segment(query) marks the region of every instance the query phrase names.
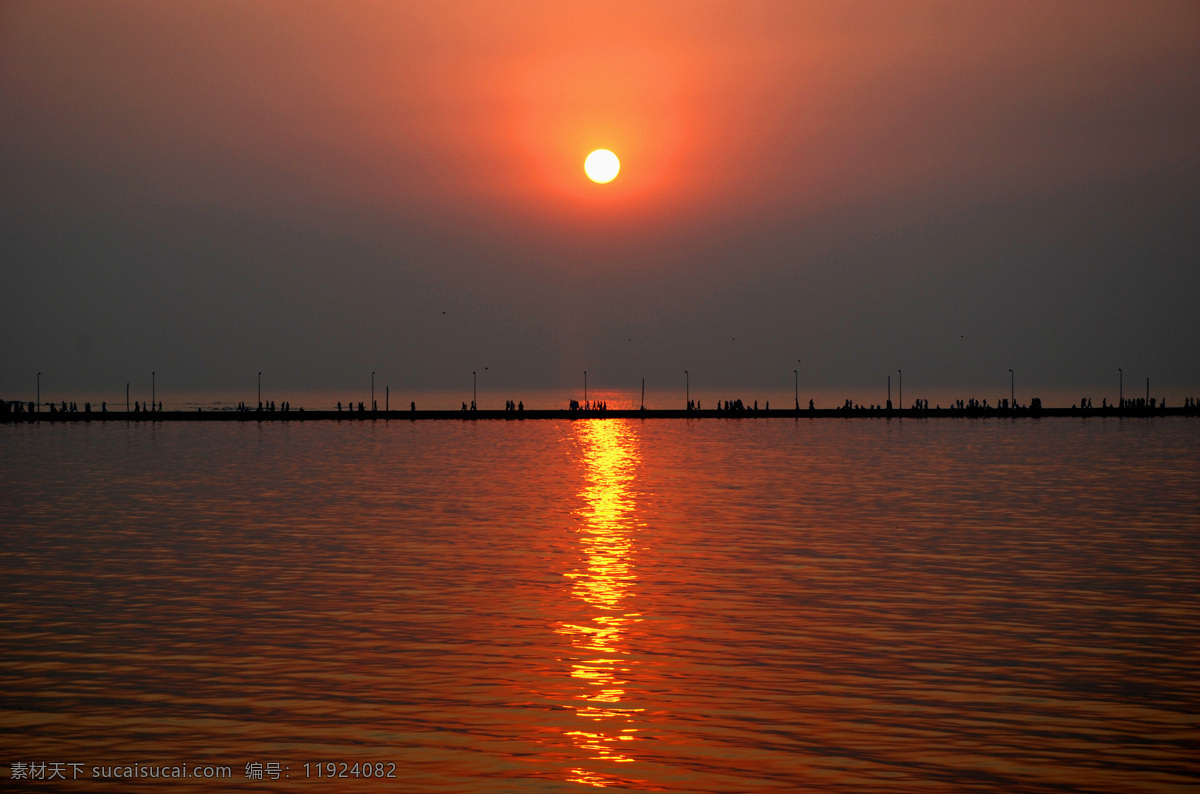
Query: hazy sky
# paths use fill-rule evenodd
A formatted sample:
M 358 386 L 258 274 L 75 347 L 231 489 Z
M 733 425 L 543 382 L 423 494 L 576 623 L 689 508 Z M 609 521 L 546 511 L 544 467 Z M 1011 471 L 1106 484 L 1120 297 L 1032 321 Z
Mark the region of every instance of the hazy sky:
M 396 389 L 456 389 L 486 365 L 492 384 L 514 389 L 564 387 L 588 369 L 592 383 L 615 389 L 674 381 L 688 368 L 696 384 L 788 388 L 799 357 L 808 383 L 830 388 L 877 383 L 900 367 L 907 382 L 999 390 L 1013 367 L 1032 388 L 1067 388 L 1149 376 L 1165 388 L 1200 393 L 1200 4 L 1193 2 L 881 3 L 629 2 L 53 2 L 0 4 L 0 397 L 30 399 L 37 370 L 60 390 L 117 389 L 154 369 L 176 389 L 244 388 L 264 369 L 277 385 L 314 390 L 358 384 L 374 369 Z M 585 179 L 583 158 L 601 146 L 621 157 L 620 177 L 601 187 Z

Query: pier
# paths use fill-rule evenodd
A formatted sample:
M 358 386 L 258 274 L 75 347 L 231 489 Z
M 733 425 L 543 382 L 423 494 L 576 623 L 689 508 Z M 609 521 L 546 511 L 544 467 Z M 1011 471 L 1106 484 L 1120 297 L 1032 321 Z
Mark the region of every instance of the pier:
M 877 419 L 1048 418 L 1061 417 L 1134 418 L 1200 415 L 1200 407 L 1121 407 L 1109 406 L 1101 408 L 1052 407 L 1028 408 L 973 407 L 969 408 L 892 409 L 863 407 L 780 409 L 604 409 L 600 410 L 542 409 L 508 410 L 378 410 L 351 411 L 294 409 L 285 411 L 230 410 L 188 411 L 76 411 L 0 412 L 0 422 L 12 423 L 207 422 L 300 422 L 323 421 L 346 422 L 382 421 L 516 421 L 539 420 L 650 419 Z

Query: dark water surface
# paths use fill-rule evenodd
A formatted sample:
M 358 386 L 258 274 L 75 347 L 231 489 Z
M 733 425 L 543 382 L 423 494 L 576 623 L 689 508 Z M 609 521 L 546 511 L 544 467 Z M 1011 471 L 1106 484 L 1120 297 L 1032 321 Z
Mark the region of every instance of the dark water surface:
M 1200 788 L 1200 422 L 1187 420 L 801 420 L 92 425 L 0 426 L 0 597 L 0 779 L 15 762 L 118 764 L 219 764 L 233 768 L 230 781 L 140 782 L 145 788 L 248 789 L 247 762 L 279 763 L 291 789 L 423 791 L 584 790 L 588 785 L 683 791 L 1168 791 Z M 393 780 L 316 779 L 315 762 L 394 763 Z M 97 787 L 83 779 L 56 785 L 65 791 Z

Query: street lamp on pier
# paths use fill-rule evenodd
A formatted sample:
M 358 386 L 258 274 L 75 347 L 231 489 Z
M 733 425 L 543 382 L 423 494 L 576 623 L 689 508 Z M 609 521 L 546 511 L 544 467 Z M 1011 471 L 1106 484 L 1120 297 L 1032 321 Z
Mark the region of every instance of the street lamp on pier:
M 798 368 L 794 369 L 795 383 L 795 407 L 797 411 L 800 408 L 798 398 Z M 797 362 L 799 366 L 802 362 L 802 360 L 798 359 Z
M 685 398 L 687 409 L 690 410 L 690 377 L 689 372 L 685 369 Z

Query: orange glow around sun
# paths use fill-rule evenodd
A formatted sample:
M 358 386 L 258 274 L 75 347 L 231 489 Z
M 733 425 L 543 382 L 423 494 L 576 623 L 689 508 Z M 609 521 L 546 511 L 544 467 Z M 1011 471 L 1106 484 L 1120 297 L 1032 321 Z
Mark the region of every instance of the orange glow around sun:
M 181 39 L 160 51 L 145 37 L 129 52 L 113 48 L 126 39 L 98 37 L 106 64 L 150 77 L 129 83 L 129 114 L 140 130 L 190 130 L 147 159 L 120 123 L 102 124 L 88 131 L 97 148 L 131 163 L 188 162 L 201 172 L 231 153 L 275 176 L 231 193 L 221 180 L 201 180 L 205 190 L 255 208 L 277 202 L 276 177 L 289 186 L 286 201 L 321 207 L 353 202 L 372 212 L 477 221 L 522 237 L 513 250 L 551 234 L 592 251 L 598 237 L 613 241 L 733 224 L 738 217 L 757 223 L 793 223 L 797 217 L 927 191 L 942 197 L 946 184 L 992 179 L 1000 191 L 1049 169 L 1083 179 L 1109 164 L 1108 138 L 1081 147 L 1073 137 L 1039 136 L 1035 146 L 1006 133 L 992 142 L 953 138 L 971 129 L 999 131 L 1028 107 L 1052 108 L 1070 99 L 1088 113 L 1087 93 L 1043 78 L 1044 70 L 1027 64 L 1075 63 L 1079 74 L 1107 74 L 1113 67 L 1110 31 L 1145 18 L 1133 6 L 1117 5 L 1089 28 L 1071 7 L 1055 7 L 1055 23 L 1033 27 L 973 5 L 928 15 L 899 3 L 865 16 L 828 3 L 741 3 L 671 0 L 650 4 L 625 0 L 603 3 L 607 27 L 621 36 L 579 36 L 594 23 L 588 4 L 519 0 L 515 4 L 453 3 L 312 4 L 285 15 L 269 4 L 235 4 L 211 16 L 183 3 L 157 17 L 131 7 L 123 13 Z M 108 118 L 105 89 L 123 79 L 89 67 L 88 54 L 65 52 L 49 37 L 20 47 L 47 82 L 20 86 L 32 96 L 53 89 L 47 107 L 77 105 L 96 118 Z M 1194 25 L 1178 23 L 1128 41 L 1129 51 L 1191 53 Z M 616 178 L 601 185 L 580 175 L 581 157 L 601 148 L 617 153 L 624 165 Z M 1174 162 L 1193 151 L 1180 142 L 1178 151 L 1142 146 L 1146 164 Z M 145 178 L 164 192 L 176 190 L 167 169 L 149 169 Z M 936 89 L 948 63 L 962 65 L 964 80 Z M 231 24 L 266 49 L 244 47 L 227 37 Z M 236 59 L 215 72 L 207 59 L 227 48 Z M 162 101 L 180 92 L 214 99 L 214 103 Z M 938 129 L 929 124 L 939 113 L 958 121 Z M 260 79 L 226 83 L 229 74 L 257 74 Z M 100 11 L 88 11 L 97 24 L 116 24 Z M 991 92 L 1004 95 L 1004 102 L 983 101 Z

